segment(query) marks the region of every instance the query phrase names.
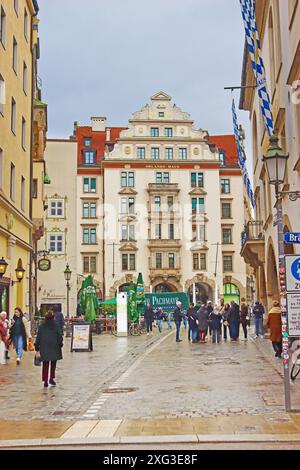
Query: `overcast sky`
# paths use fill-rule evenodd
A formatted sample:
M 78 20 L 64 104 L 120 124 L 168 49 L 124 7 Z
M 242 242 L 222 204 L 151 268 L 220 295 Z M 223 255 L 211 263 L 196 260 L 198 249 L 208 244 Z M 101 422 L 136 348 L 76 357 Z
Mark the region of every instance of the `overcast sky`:
M 175 103 L 192 116 L 196 126 L 209 131 L 210 135 L 232 133 L 231 102 L 231 92 L 223 90 L 224 86 L 240 86 L 244 41 L 244 35 L 239 0 L 39 0 L 41 55 L 39 66 L 39 75 L 42 80 L 43 100 L 48 103 L 49 137 L 68 137 L 72 132 L 74 120 L 83 125 L 89 125 L 91 116 L 107 116 L 109 126 L 126 126 L 132 112 L 139 110 L 155 92 L 163 90 L 172 96 Z M 239 111 L 239 119 L 246 129 L 249 147 L 250 139 L 247 113 Z M 235 93 L 238 108 L 239 93 Z

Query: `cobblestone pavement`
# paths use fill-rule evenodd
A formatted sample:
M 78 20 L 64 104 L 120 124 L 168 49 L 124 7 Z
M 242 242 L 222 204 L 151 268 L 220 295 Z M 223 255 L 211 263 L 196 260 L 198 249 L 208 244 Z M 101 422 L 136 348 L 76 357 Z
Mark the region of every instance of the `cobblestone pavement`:
M 0 384 L 1 420 L 19 420 L 72 421 L 92 419 L 99 420 L 120 420 L 210 417 L 267 414 L 284 423 L 288 418 L 284 413 L 282 372 L 281 361 L 273 358 L 270 342 L 266 340 L 251 340 L 247 342 L 195 345 L 188 343 L 185 330 L 182 330 L 183 343 L 176 343 L 174 334 L 163 333 L 162 337 L 156 333 L 153 337 L 142 336 L 138 337 L 119 338 L 109 335 L 94 336 L 94 351 L 90 353 L 69 353 L 69 343 L 65 339 L 64 359 L 58 366 L 56 388 L 43 389 L 40 375 L 41 369 L 33 366 L 33 353 L 26 353 L 21 366 L 16 367 L 14 350 L 10 352 L 11 358 L 8 365 L 0 367 Z M 292 404 L 300 408 L 300 380 L 292 386 Z M 246 424 L 245 432 L 255 432 L 255 426 Z

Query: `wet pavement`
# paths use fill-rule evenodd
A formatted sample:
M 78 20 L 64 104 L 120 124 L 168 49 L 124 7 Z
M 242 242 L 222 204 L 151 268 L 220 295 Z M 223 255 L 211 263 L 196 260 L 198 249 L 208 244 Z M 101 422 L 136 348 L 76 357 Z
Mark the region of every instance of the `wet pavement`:
M 16 367 L 14 350 L 10 352 L 11 358 L 8 365 L 0 367 L 0 395 L 1 405 L 0 439 L 68 437 L 74 437 L 171 435 L 186 434 L 244 434 L 275 433 L 300 434 L 300 415 L 287 415 L 284 411 L 284 396 L 281 361 L 273 357 L 271 343 L 267 340 L 251 339 L 247 342 L 212 344 L 189 344 L 186 331 L 182 330 L 182 343 L 176 343 L 174 333 L 165 332 L 160 336 L 156 331 L 153 337 L 144 336 L 124 338 L 118 338 L 112 335 L 94 336 L 94 351 L 89 353 L 69 353 L 69 340 L 65 340 L 64 360 L 59 362 L 57 373 L 57 387 L 44 390 L 41 381 L 41 369 L 33 366 L 33 353 L 25 354 L 21 366 Z M 300 380 L 291 385 L 293 406 L 300 409 Z

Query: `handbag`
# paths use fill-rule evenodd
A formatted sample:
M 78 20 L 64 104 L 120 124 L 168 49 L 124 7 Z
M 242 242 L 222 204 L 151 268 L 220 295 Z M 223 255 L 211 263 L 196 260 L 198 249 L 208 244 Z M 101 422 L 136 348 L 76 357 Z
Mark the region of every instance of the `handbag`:
M 33 340 L 34 339 L 30 338 L 28 340 L 28 350 L 31 352 L 35 351 L 34 344 L 33 345 Z
M 42 362 L 41 357 L 39 353 L 36 353 L 34 357 L 34 365 L 39 367 L 39 365 L 40 367 Z

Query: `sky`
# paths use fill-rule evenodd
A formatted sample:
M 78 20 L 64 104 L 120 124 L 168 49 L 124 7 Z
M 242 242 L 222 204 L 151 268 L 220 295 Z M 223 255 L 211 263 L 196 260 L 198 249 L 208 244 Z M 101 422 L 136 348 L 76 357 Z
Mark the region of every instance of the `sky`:
M 231 92 L 223 90 L 225 86 L 240 86 L 244 44 L 244 33 L 239 0 L 39 0 L 41 58 L 39 62 L 39 75 L 42 80 L 42 98 L 48 105 L 48 138 L 66 138 L 72 134 L 74 121 L 78 121 L 80 125 L 90 125 L 90 116 L 107 116 L 107 126 L 126 126 L 132 113 L 138 110 L 149 101 L 151 96 L 161 90 L 171 95 L 175 103 L 191 115 L 197 128 L 205 129 L 212 135 L 233 133 L 231 110 Z M 246 149 L 251 142 L 248 112 L 240 111 L 238 117 L 246 132 Z M 238 109 L 239 91 L 234 93 Z

